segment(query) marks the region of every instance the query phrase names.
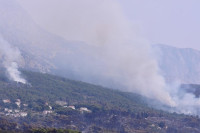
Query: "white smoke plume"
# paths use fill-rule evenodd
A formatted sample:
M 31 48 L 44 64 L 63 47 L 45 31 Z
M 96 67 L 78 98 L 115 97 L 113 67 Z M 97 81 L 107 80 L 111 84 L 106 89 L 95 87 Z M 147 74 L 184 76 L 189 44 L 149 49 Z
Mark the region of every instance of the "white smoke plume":
M 115 0 L 60 0 L 59 2 L 54 0 L 32 0 L 32 5 L 36 5 L 36 9 L 29 12 L 41 26 L 52 32 L 61 36 L 68 40 L 72 40 L 84 42 L 90 45 L 79 47 L 77 51 L 73 51 L 67 50 L 66 54 L 55 60 L 62 62 L 62 68 L 67 68 L 77 75 L 77 79 L 100 84 L 106 86 L 116 86 L 123 91 L 136 92 L 147 97 L 158 100 L 164 104 L 173 107 L 172 110 L 182 113 L 198 114 L 196 108 L 199 104 L 199 99 L 191 95 L 185 93 L 181 97 L 177 85 L 176 87 L 167 85 L 164 79 L 160 74 L 158 65 L 151 52 L 151 47 L 147 41 L 142 38 L 138 30 L 137 26 L 133 26 L 123 13 L 123 11 L 119 3 Z M 25 4 L 30 3 L 26 0 L 17 0 L 20 2 Z M 58 69 L 59 67 L 59 63 L 57 63 Z
M 194 115 L 199 115 L 200 117 L 200 98 L 195 96 L 195 94 L 191 92 L 187 92 L 189 91 L 187 90 L 182 86 L 180 84 L 176 83 L 176 85 L 174 85 L 170 87 L 169 87 L 168 91 L 170 94 L 170 95 L 175 102 L 176 104 L 176 106 L 172 108 L 164 108 L 164 109 L 169 111 L 171 112 L 175 112 L 183 114 Z M 191 87 L 189 88 L 187 89 L 195 89 Z
M 16 48 L 14 48 L 0 36 L 0 53 L 2 61 L 3 66 L 6 70 L 10 79 L 16 82 L 19 82 L 25 84 L 26 82 L 26 80 L 21 77 L 21 74 L 19 70 L 18 69 L 18 64 L 16 64 L 20 61 L 21 57 L 20 51 Z
M 84 79 L 89 82 L 97 77 L 96 83 L 109 86 L 117 86 L 124 91 L 135 92 L 139 93 L 150 98 L 155 98 L 163 103 L 172 106 L 176 105 L 175 104 L 166 89 L 166 85 L 163 77 L 159 75 L 158 71 L 159 71 L 156 61 L 151 54 L 150 45 L 142 38 L 140 36 L 136 29 L 131 25 L 124 15 L 119 3 L 114 0 L 83 0 L 85 1 L 77 0 L 65 0 L 57 1 L 52 0 L 44 2 L 36 1 L 41 5 L 45 5 L 45 11 L 40 13 L 48 12 L 53 18 L 48 15 L 41 16 L 42 20 L 41 25 L 50 31 L 64 37 L 66 40 L 74 40 L 84 42 L 90 45 L 85 49 L 81 49 L 81 51 L 85 57 L 83 60 L 80 54 L 76 60 L 73 55 L 69 55 L 64 55 L 66 63 L 66 68 L 72 65 L 71 70 L 77 73 Z M 66 60 L 68 56 L 72 61 Z M 77 56 L 79 52 L 73 54 Z
M 177 104 L 177 106 L 174 111 L 179 112 L 177 113 L 181 113 L 193 115 L 200 115 L 200 99 L 195 97 L 195 95 L 191 94 L 185 93 L 183 97 L 175 97 L 175 100 Z

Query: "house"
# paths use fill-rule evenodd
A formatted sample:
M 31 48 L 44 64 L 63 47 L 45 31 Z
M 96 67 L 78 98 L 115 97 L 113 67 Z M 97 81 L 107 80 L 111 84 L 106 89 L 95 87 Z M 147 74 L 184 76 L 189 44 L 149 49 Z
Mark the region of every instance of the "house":
M 3 102 L 4 103 L 10 103 L 12 102 L 8 99 L 4 99 Z
M 27 113 L 25 112 L 21 112 L 20 115 L 22 117 L 26 117 L 27 115 Z
M 53 113 L 54 112 L 50 110 L 46 110 L 44 111 L 43 112 L 44 116 L 45 115 Z
M 23 104 L 24 107 L 28 107 L 28 104 Z
M 82 113 L 85 112 L 91 113 L 92 111 L 85 107 L 81 107 L 80 110 Z
M 12 110 L 7 108 L 5 108 L 4 111 L 10 113 L 12 113 Z
M 20 99 L 16 99 L 17 102 L 21 102 L 21 100 Z
M 68 106 L 68 108 L 75 110 L 75 106 Z
M 20 107 L 21 103 L 22 102 L 18 101 L 14 103 L 19 107 Z
M 13 114 L 13 117 L 20 117 L 20 114 L 16 113 L 18 114 Z
M 7 111 L 10 109 L 6 108 L 3 110 L 7 112 Z
M 21 111 L 19 110 L 14 110 L 15 113 L 19 113 Z
M 6 112 L 10 113 L 14 112 L 10 109 Z
M 20 99 L 16 99 L 15 105 L 16 104 L 19 108 L 21 104 L 21 100 Z
M 52 106 L 49 106 L 49 109 L 52 110 Z

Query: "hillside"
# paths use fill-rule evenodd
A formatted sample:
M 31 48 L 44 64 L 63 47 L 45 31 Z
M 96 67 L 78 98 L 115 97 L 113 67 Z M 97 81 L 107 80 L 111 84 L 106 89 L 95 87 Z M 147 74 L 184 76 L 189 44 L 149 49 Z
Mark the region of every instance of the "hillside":
M 159 44 L 158 45 L 154 45 L 153 47 L 158 58 L 157 59 L 161 70 L 163 74 L 167 81 L 171 82 L 175 81 L 179 81 L 180 83 L 191 84 L 199 84 L 200 82 L 200 68 L 199 70 L 200 64 L 200 51 L 188 48 L 178 48 L 167 45 L 163 45 Z
M 91 84 L 83 83 L 85 82 L 71 80 L 47 74 L 43 74 L 30 72 L 25 71 L 24 74 L 29 84 L 25 85 L 20 83 L 16 84 L 15 82 L 0 82 L 1 89 L 0 92 L 0 98 L 2 99 L 6 99 L 8 98 L 12 100 L 19 99 L 23 100 L 22 101 L 30 103 L 30 102 L 34 102 L 38 100 L 43 100 L 52 103 L 59 100 L 62 101 L 67 101 L 67 103 L 72 104 L 80 103 L 83 104 L 96 104 L 100 106 L 104 105 L 105 108 L 109 108 L 113 109 L 116 108 L 127 109 L 129 108 L 131 110 L 135 108 L 135 106 L 143 105 L 144 103 L 141 96 L 134 94 L 123 93 L 119 91 L 104 88 L 100 86 L 96 86 Z
M 26 131 L 33 128 L 61 128 L 72 129 L 85 132 L 119 132 L 123 133 L 134 132 L 190 132 L 188 131 L 196 132 L 200 132 L 200 119 L 197 117 L 183 115 L 179 115 L 175 113 L 171 114 L 163 111 L 157 110 L 147 106 L 146 101 L 147 99 L 139 95 L 131 93 L 122 92 L 82 82 L 46 74 L 24 71 L 23 74 L 29 83 L 26 85 L 6 80 L 2 75 L 0 82 L 0 104 L 1 108 L 0 113 L 2 120 L 6 119 L 7 123 L 14 122 L 15 127 L 7 128 L 13 131 L 18 130 L 22 130 Z M 2 125 L 0 120 L 0 127 L 3 131 L 5 125 Z
M 52 69 L 55 69 L 55 66 L 49 61 L 53 58 L 54 58 L 58 50 L 61 54 L 64 49 L 66 52 L 66 47 L 64 47 L 70 43 L 58 36 L 50 33 L 39 26 L 19 4 L 16 0 L 0 0 L 0 20 L 1 18 L 0 25 L 0 40 L 3 40 L 10 44 L 13 48 L 18 48 L 21 53 L 22 57 L 21 61 L 18 62 L 18 65 L 22 68 L 40 71 L 41 72 L 48 72 Z M 2 58 L 0 53 L 0 60 Z

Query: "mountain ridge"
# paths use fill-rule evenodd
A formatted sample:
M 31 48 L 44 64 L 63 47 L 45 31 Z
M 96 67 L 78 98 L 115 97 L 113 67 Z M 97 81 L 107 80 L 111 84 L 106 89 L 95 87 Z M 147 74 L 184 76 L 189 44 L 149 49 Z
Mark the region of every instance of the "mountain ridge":
M 178 82 L 188 84 L 192 83 L 195 84 L 199 84 L 200 82 L 200 68 L 199 70 L 200 64 L 200 51 L 190 48 L 178 48 L 167 45 L 156 44 L 158 45 L 153 45 L 153 48 L 155 52 L 157 60 L 161 70 L 162 75 L 165 77 L 168 82 Z

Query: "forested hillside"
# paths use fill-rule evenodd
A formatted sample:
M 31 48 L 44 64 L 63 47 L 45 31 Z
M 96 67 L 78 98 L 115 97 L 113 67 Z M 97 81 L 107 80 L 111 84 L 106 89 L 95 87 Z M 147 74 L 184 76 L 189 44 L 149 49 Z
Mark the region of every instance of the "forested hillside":
M 139 95 L 131 93 L 122 92 L 82 82 L 46 74 L 24 71 L 23 74 L 26 78 L 29 84 L 23 84 L 10 81 L 1 76 L 0 85 L 0 105 L 1 107 L 0 114 L 2 118 L 0 125 L 1 130 L 19 131 L 36 131 L 36 129 L 43 131 L 48 130 L 43 128 L 71 129 L 85 132 L 120 132 L 124 133 L 135 132 L 167 132 L 171 133 L 176 132 L 200 132 L 200 120 L 198 117 L 182 115 L 174 113 L 169 113 L 151 108 L 146 103 L 147 99 Z

